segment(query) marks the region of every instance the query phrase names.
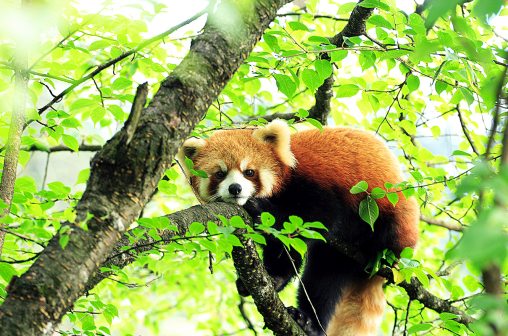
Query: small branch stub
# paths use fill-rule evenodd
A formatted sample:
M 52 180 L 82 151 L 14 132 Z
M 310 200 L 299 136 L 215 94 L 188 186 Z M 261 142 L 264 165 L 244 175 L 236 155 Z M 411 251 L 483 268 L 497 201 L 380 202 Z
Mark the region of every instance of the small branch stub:
M 133 137 L 137 127 L 140 117 L 142 111 L 146 103 L 148 92 L 148 83 L 146 82 L 138 86 L 130 114 L 126 122 L 126 126 L 125 128 L 127 136 L 126 144 L 129 145 Z

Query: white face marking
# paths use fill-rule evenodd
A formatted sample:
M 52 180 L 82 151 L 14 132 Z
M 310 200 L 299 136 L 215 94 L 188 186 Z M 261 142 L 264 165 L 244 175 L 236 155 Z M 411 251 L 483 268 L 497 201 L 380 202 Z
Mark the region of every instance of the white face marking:
M 244 174 L 236 169 L 230 171 L 224 180 L 220 183 L 218 188 L 217 195 L 221 197 L 224 202 L 235 203 L 240 205 L 244 205 L 248 199 L 250 197 L 254 195 L 256 191 L 256 186 L 242 175 Z M 241 187 L 241 192 L 237 195 L 232 195 L 229 191 L 229 187 L 233 184 L 239 184 Z
M 261 168 L 260 170 L 259 168 L 259 175 L 262 187 L 262 188 L 259 194 L 260 197 L 266 197 L 271 196 L 276 180 L 274 174 L 270 170 L 265 168 Z
M 210 201 L 210 196 L 208 193 L 208 187 L 210 179 L 208 178 L 199 178 L 198 183 L 198 192 L 202 200 L 206 201 L 206 202 Z
M 227 172 L 227 168 L 226 164 L 222 161 L 218 161 L 217 164 L 222 168 L 220 169 L 224 172 Z
M 243 159 L 241 162 L 240 167 L 242 172 L 245 171 L 249 162 L 248 159 Z

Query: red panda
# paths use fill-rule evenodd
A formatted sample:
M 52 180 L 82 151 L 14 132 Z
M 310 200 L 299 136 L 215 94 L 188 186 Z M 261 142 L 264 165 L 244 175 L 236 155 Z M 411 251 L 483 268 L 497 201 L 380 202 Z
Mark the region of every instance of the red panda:
M 277 219 L 274 228 L 281 230 L 290 215 L 300 216 L 305 222 L 320 221 L 329 231 L 321 230 L 326 241 L 336 238 L 353 243 L 367 252 L 374 252 L 389 248 L 398 255 L 406 247 L 414 247 L 418 239 L 419 207 L 415 198 L 406 199 L 399 191 L 399 200 L 395 207 L 385 197 L 376 200 L 379 208 L 379 216 L 374 225 L 374 230 L 359 217 L 359 204 L 366 195 L 350 193 L 350 189 L 360 181 L 367 181 L 370 190 L 375 187 L 384 187 L 386 181 L 395 184 L 404 180 L 397 160 L 385 144 L 368 132 L 348 127 L 325 127 L 323 131 L 315 129 L 291 133 L 286 121 L 276 120 L 266 126 L 255 130 L 224 130 L 213 133 L 209 140 L 192 138 L 185 142 L 177 157 L 183 164 L 185 155 L 193 161 L 195 170 L 204 170 L 210 178 L 191 176 L 191 184 L 204 202 L 219 201 L 241 204 L 255 219 L 263 212 L 270 212 Z M 302 282 L 317 313 L 317 317 L 300 285 L 297 296 L 298 308 L 287 309 L 309 336 L 325 335 L 320 325 L 326 330 L 328 336 L 373 336 L 377 334 L 386 303 L 382 287 L 383 279 L 377 276 L 370 278 L 361 265 L 322 241 L 307 239 L 308 251 L 302 276 Z M 267 244 L 263 246 L 263 261 L 277 291 L 282 290 L 295 275 L 294 268 L 280 240 L 266 235 Z M 298 269 L 304 262 L 299 253 L 290 250 L 290 255 Z M 239 278 L 237 285 L 240 295 L 250 295 Z

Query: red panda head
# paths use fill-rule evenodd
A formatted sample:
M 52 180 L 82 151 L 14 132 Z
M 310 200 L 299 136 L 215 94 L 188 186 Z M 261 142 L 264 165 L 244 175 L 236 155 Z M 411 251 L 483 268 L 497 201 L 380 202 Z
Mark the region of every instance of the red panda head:
M 185 169 L 185 156 L 193 161 L 195 170 L 203 170 L 208 174 L 208 178 L 192 176 L 186 171 L 191 180 L 192 186 L 204 202 L 221 201 L 243 205 L 251 197 L 269 197 L 280 189 L 289 170 L 296 167 L 297 162 L 290 148 L 290 131 L 286 122 L 276 119 L 265 127 L 254 130 L 224 130 L 213 133 L 208 141 L 197 137 L 186 140 L 176 158 Z

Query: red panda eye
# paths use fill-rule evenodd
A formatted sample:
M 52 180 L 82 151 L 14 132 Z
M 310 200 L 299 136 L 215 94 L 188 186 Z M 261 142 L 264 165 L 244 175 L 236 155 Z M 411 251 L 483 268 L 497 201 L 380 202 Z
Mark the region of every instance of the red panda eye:
M 219 179 L 222 179 L 226 177 L 227 173 L 226 173 L 222 171 L 219 171 L 215 173 L 215 177 Z
M 250 177 L 254 176 L 255 172 L 255 171 L 251 169 L 248 169 L 244 171 L 244 176 L 249 177 Z

